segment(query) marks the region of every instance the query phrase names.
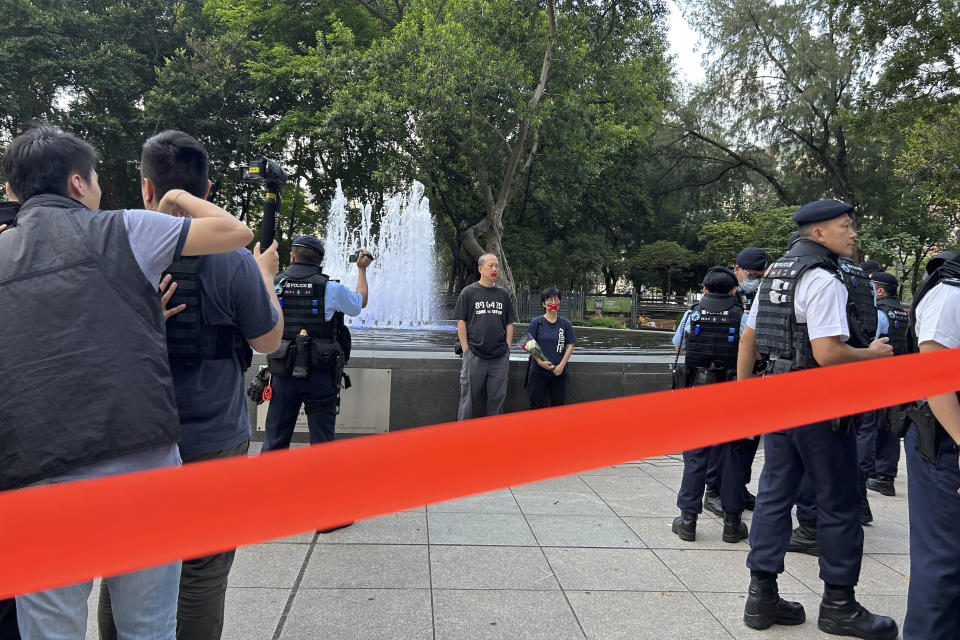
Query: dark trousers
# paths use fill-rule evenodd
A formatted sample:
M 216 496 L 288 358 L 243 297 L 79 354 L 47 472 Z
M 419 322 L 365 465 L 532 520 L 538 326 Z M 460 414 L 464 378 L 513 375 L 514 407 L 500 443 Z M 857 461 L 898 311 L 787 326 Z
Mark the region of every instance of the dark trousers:
M 858 428 L 858 456 L 861 472 L 866 477 L 880 475 L 896 477 L 900 456 L 900 441 L 877 421 L 877 412 L 868 412 L 864 417 Z
M 186 560 L 182 563 L 178 601 L 176 636 L 177 640 L 220 640 L 224 623 L 225 598 L 228 582 L 228 576 L 234 560 L 235 550 Z M 112 615 L 110 596 L 105 582 L 102 582 L 99 596 L 98 623 L 101 640 L 114 640 L 118 638 Z M 235 447 L 207 454 L 183 458 L 184 464 L 231 457 L 248 455 L 249 439 Z
M 817 516 L 816 493 L 809 474 L 804 473 L 799 489 L 796 502 L 796 508 L 797 520 L 801 522 L 812 523 L 816 524 Z
M 860 500 L 856 459 L 855 433 L 835 431 L 830 422 L 822 422 L 764 435 L 765 462 L 760 479 L 756 506 L 750 530 L 750 549 L 746 564 L 751 570 L 778 574 L 784 571 L 784 558 L 792 530 L 791 510 L 796 500 L 804 471 L 809 474 L 817 508 L 818 535 L 820 543 L 820 577 L 826 583 L 842 586 L 854 586 L 859 578 L 862 557 L 863 531 L 860 522 Z
M 709 447 L 694 449 L 683 452 L 684 469 L 677 501 L 678 508 L 698 514 L 702 512 L 702 502 L 710 458 L 715 449 L 723 467 L 719 489 L 722 507 L 725 513 L 740 514 L 744 508 L 744 489 L 743 460 L 746 448 L 744 439 Z
M 551 373 L 544 375 L 532 370 L 528 372 L 527 388 L 531 410 L 546 407 L 548 398 L 550 407 L 561 406 L 565 404 L 566 392 L 568 384 L 568 375 L 564 372 L 561 376 L 556 376 Z M 540 368 L 537 364 L 530 366 Z
M 910 533 L 910 577 L 906 616 L 903 628 L 903 640 L 944 640 L 956 638 L 960 627 L 960 539 L 957 535 L 956 524 L 960 519 L 960 497 L 957 493 L 960 483 L 957 447 L 949 436 L 944 433 L 935 463 L 928 462 L 919 454 L 916 427 L 912 425 L 904 440 L 908 474 Z
M 306 378 L 295 378 L 291 376 L 275 375 L 271 376 L 273 392 L 266 419 L 264 440 L 261 452 L 289 448 L 301 405 L 305 405 L 311 445 L 335 440 L 335 422 L 338 411 L 339 389 L 334 383 L 334 372 L 329 368 L 318 368 L 310 371 Z
M 752 471 L 752 466 L 759 446 L 760 438 L 746 439 L 741 441 L 740 459 L 742 468 L 741 472 L 744 480 L 744 490 L 746 490 L 745 485 L 750 482 Z M 711 451 L 709 458 L 706 476 L 706 486 L 718 490 L 721 486 L 721 476 L 724 467 L 723 450 L 715 446 Z
M 0 600 L 0 640 L 20 640 L 20 636 L 18 628 L 15 603 L 13 598 L 8 600 Z

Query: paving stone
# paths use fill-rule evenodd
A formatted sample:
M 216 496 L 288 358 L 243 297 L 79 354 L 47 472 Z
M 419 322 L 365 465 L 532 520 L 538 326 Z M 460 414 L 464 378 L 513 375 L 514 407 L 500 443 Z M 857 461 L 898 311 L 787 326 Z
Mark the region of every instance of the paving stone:
M 508 489 L 482 494 L 457 500 L 443 502 L 427 506 L 428 513 L 441 512 L 486 513 L 505 513 L 520 514 L 520 509 L 512 492 Z
M 864 553 L 901 553 L 909 546 L 909 529 L 906 525 L 887 519 L 883 519 L 875 515 L 875 521 L 870 525 L 864 527 Z M 906 505 L 902 508 L 906 511 Z
M 714 551 L 710 550 L 685 550 L 659 549 L 653 551 L 682 581 L 690 591 L 724 592 L 745 593 L 749 585 L 750 575 L 745 563 L 747 550 Z M 788 573 L 783 573 L 778 580 L 779 589 L 782 594 L 795 593 L 810 593 L 809 587 Z M 793 565 L 788 565 L 788 571 Z
M 629 517 L 623 517 L 624 522 L 636 533 L 647 547 L 661 549 L 713 549 L 720 550 L 743 549 L 742 543 L 735 545 L 722 541 L 722 525 L 719 520 L 707 514 L 701 514 L 698 520 L 695 541 L 684 541 L 672 532 L 673 517 L 663 518 Z
M 248 588 L 230 588 L 226 592 L 224 627 L 222 640 L 259 639 L 272 638 L 290 593 L 290 589 Z
M 689 593 L 681 592 L 621 592 L 599 591 L 569 591 L 567 596 L 588 638 L 608 640 L 620 640 L 655 639 L 659 640 L 724 639 L 732 637 L 708 610 Z
M 910 572 L 910 559 L 908 554 L 870 554 L 870 557 L 904 576 L 909 578 Z
M 602 499 L 588 488 L 587 492 L 531 491 L 517 492 L 516 499 L 522 512 L 526 514 L 551 515 L 615 515 Z
M 887 595 L 907 595 L 908 581 L 904 574 L 888 567 L 869 556 L 863 556 L 860 575 L 856 594 Z M 787 571 L 805 584 L 816 593 L 822 593 L 823 583 L 819 576 L 819 564 L 817 558 L 801 554 L 788 554 L 786 567 Z
M 542 550 L 535 547 L 477 546 L 454 546 L 432 545 L 430 552 L 432 586 L 437 589 L 507 589 L 530 590 L 557 590 L 559 585 Z
M 434 608 L 436 640 L 582 640 L 584 636 L 575 617 L 562 593 L 558 591 L 512 591 L 508 590 L 486 591 L 444 590 L 434 589 Z
M 429 518 L 429 535 L 431 544 L 474 545 L 536 546 L 536 540 L 523 515 L 517 514 L 463 513 L 430 513 Z
M 314 640 L 320 638 L 379 640 L 432 640 L 433 636 L 431 614 L 430 591 L 426 589 L 299 589 L 285 623 L 281 640 Z
M 427 538 L 426 514 L 422 511 L 401 512 L 367 520 L 359 521 L 348 527 L 326 534 L 320 534 L 317 538 L 317 544 L 333 544 L 348 543 L 371 544 L 427 544 Z
M 644 545 L 637 535 L 617 516 L 571 516 L 528 515 L 527 520 L 534 533 L 539 544 L 544 547 L 571 547 L 576 546 L 593 547 L 642 548 Z
M 644 549 L 549 548 L 543 550 L 563 590 L 615 590 L 638 591 L 662 591 L 685 590 L 684 585 L 651 550 Z
M 590 492 L 591 490 L 587 483 L 577 475 L 571 475 L 553 478 L 537 482 L 521 485 L 512 488 L 512 492 L 535 491 L 565 491 Z
M 229 576 L 229 587 L 292 588 L 303 564 L 309 546 L 301 544 L 282 544 L 272 543 L 239 548 L 236 553 L 234 563 Z
M 619 466 L 605 467 L 584 472 L 577 474 L 584 480 L 589 477 L 604 476 L 647 476 L 645 468 L 639 465 L 623 465 Z
M 316 545 L 301 584 L 301 588 L 430 588 L 428 552 L 426 545 Z

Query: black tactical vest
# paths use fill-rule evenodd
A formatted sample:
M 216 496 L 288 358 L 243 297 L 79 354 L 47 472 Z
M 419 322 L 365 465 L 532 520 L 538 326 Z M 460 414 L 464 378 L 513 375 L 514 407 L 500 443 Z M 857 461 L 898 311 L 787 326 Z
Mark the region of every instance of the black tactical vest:
M 743 309 L 737 296 L 721 294 L 707 293 L 691 310 L 688 317 L 689 331 L 684 338 L 686 347 L 685 356 L 686 367 L 707 368 L 715 367 L 730 370 L 736 369 L 739 340 L 739 330 Z
M 836 255 L 824 246 L 808 240 L 800 240 L 795 243 L 786 254 L 771 265 L 762 280 L 755 303 L 758 305 L 755 333 L 756 351 L 770 361 L 769 370 L 780 372 L 809 368 L 818 366 L 812 352 L 806 324 L 797 322 L 795 313 L 794 300 L 796 289 L 802 275 L 812 268 L 823 268 L 842 281 Z M 774 365 L 777 360 L 782 364 Z
M 166 329 L 168 353 L 171 363 L 196 364 L 205 359 L 228 359 L 237 354 L 242 369 L 249 367 L 252 350 L 233 325 L 209 325 L 204 322 L 202 286 L 199 275 L 202 256 L 183 256 L 169 266 L 167 272 L 178 285 L 167 306 L 173 308 L 183 303 L 187 308 L 167 320 Z
M 886 314 L 889 322 L 889 332 L 887 336 L 894 351 L 894 355 L 900 355 L 908 353 L 907 340 L 910 318 L 897 297 L 893 296 L 886 296 L 877 300 L 876 307 L 882 312 Z
M 855 263 L 846 258 L 840 258 L 838 262 L 843 280 L 848 292 L 847 313 L 850 336 L 847 342 L 850 346 L 857 348 L 867 348 L 876 336 L 878 321 L 874 297 L 874 290 L 868 275 Z
M 132 251 L 121 211 L 92 211 L 70 198 L 46 193 L 30 199 L 20 209 L 16 226 L 0 234 L 0 353 L 6 371 L 10 374 L 9 387 L 0 397 L 0 490 L 22 487 L 82 466 L 153 448 L 172 445 L 179 439 L 179 423 L 166 350 L 162 312 L 156 284 L 147 282 Z
M 337 342 L 339 325 L 336 315 L 328 322 L 325 318 L 325 292 L 329 277 L 322 273 L 319 266 L 301 263 L 294 263 L 278 277 L 277 284 L 279 297 L 284 319 L 283 340 L 294 340 L 301 330 L 306 329 L 309 336 L 316 341 L 332 345 Z

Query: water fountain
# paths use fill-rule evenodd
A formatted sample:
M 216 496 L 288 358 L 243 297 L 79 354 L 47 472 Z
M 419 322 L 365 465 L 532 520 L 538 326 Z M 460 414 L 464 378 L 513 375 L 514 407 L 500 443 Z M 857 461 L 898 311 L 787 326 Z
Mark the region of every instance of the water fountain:
M 348 222 L 348 202 L 338 179 L 336 191 L 331 203 L 325 236 L 324 272 L 352 289 L 356 286 L 357 270 L 348 262 L 347 253 L 359 247 L 367 247 L 376 258 L 367 271 L 369 291 L 369 303 L 359 316 L 346 318 L 349 326 L 399 329 L 424 329 L 434 327 L 436 315 L 436 257 L 433 222 L 423 185 L 415 180 L 407 190 L 394 195 L 387 200 L 377 222 L 375 234 L 373 212 L 370 204 L 360 205 L 360 225 L 350 229 Z

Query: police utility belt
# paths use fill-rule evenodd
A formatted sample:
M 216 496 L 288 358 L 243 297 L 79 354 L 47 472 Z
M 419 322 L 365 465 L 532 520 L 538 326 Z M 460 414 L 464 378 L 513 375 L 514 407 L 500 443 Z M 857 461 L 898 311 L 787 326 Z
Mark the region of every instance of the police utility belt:
M 344 364 L 344 353 L 339 344 L 333 341 L 323 340 L 300 334 L 292 340 L 282 340 L 278 350 L 268 355 L 268 367 L 271 374 L 289 376 L 297 378 L 307 378 L 312 368 L 333 369 L 334 373 L 342 371 Z

